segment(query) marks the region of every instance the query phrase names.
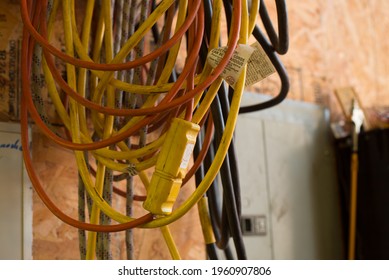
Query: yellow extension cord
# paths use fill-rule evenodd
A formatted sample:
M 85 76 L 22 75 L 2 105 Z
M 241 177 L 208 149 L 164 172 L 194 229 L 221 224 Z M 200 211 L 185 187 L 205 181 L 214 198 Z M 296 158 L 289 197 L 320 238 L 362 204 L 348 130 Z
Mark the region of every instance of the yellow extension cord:
M 120 224 L 134 220 L 112 208 L 102 197 L 102 191 L 106 168 L 117 171 L 123 171 L 129 166 L 116 160 L 127 160 L 134 165 L 146 189 L 149 183 L 149 179 L 143 171 L 155 165 L 158 154 L 147 160 L 140 163 L 138 159 L 158 151 L 165 141 L 165 133 L 156 140 L 137 150 L 130 150 L 124 142 L 119 143 L 120 151 L 116 151 L 105 148 L 91 151 L 98 163 L 95 182 L 91 179 L 84 153 L 80 151 L 74 151 L 79 171 L 88 193 L 93 200 L 92 213 L 90 223 L 99 223 L 100 210 Z M 244 68 L 237 82 L 223 136 L 213 162 L 203 180 L 190 197 L 174 210 L 171 215 L 158 217 L 142 227 L 149 228 L 155 228 L 160 227 L 173 259 L 181 259 L 169 229 L 168 225 L 185 215 L 203 196 L 215 178 L 227 153 L 233 134 L 236 123 L 245 82 L 246 69 Z M 115 88 L 128 92 L 147 95 L 147 99 L 142 108 L 151 107 L 160 96 L 170 90 L 174 84 L 167 82 L 171 72 L 175 65 L 179 50 L 180 41 L 170 50 L 164 70 L 156 85 L 139 85 L 131 84 L 115 79 L 113 72 L 91 71 L 91 76 L 96 81 L 91 95 L 94 102 L 100 103 L 104 95 L 108 106 L 114 108 L 114 94 Z M 104 42 L 106 60 L 112 63 L 120 63 L 124 61 L 128 54 L 175 1 L 171 0 L 163 0 L 124 45 L 122 49 L 114 56 L 113 49 L 113 32 L 110 0 L 102 0 L 102 17 L 99 21 L 97 32 L 101 36 L 98 44 L 94 45 L 94 56 L 98 57 L 102 48 L 101 44 Z M 73 143 L 92 143 L 87 124 L 85 108 L 70 98 L 70 116 L 66 111 L 61 100 L 53 78 L 44 59 L 42 65 L 49 93 L 58 114 L 67 129 L 71 131 Z M 91 23 L 95 1 L 88 0 L 81 38 L 78 33 L 75 20 L 74 0 L 62 0 L 66 53 L 72 56 L 76 54 L 85 61 L 93 61 L 88 54 L 89 36 L 91 29 Z M 129 128 L 145 117 L 132 117 L 122 129 L 115 131 L 113 127 L 114 116 L 107 116 L 103 117 L 97 113 L 92 113 L 94 127 L 102 133 L 102 138 L 108 138 Z M 239 43 L 247 45 L 249 35 L 254 28 L 260 0 L 253 0 L 249 16 L 246 0 L 242 2 L 242 20 Z M 202 92 L 195 97 L 195 105 L 199 105 L 191 121 L 198 124 L 206 114 L 222 82 L 222 78 L 218 78 L 210 87 L 201 102 Z M 70 87 L 85 98 L 86 82 L 86 69 L 79 68 L 77 78 L 74 66 L 67 64 L 67 80 Z M 222 0 L 214 0 L 211 38 L 209 44 L 211 49 L 218 47 L 222 7 Z M 96 238 L 96 232 L 88 232 L 87 259 L 93 259 L 95 254 Z M 176 26 L 176 30 L 182 25 L 186 17 L 187 1 L 180 0 Z M 60 1 L 55 0 L 53 10 L 48 22 L 48 36 L 50 36 Z M 205 65 L 203 72 L 195 78 L 195 85 L 204 80 L 212 71 L 209 65 Z M 187 87 L 184 82 L 183 88 Z

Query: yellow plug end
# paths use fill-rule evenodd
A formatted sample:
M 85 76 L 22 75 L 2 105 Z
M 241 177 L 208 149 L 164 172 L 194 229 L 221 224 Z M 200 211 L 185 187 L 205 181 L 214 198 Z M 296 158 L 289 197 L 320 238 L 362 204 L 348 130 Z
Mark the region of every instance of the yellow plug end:
M 182 183 L 182 179 L 185 177 L 189 163 L 200 127 L 196 124 L 176 117 L 172 122 L 166 136 L 165 142 L 158 157 L 154 174 L 153 175 L 147 191 L 147 198 L 143 204 L 143 208 L 156 215 L 167 215 L 171 214 L 175 202 L 180 190 Z

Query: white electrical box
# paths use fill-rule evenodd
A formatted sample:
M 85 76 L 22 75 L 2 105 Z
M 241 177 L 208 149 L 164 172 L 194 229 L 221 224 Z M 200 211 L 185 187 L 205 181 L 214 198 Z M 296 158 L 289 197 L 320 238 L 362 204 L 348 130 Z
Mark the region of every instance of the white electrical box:
M 32 259 L 32 192 L 31 185 L 24 167 L 21 142 L 20 125 L 16 123 L 0 123 L 0 259 L 7 260 Z
M 335 159 L 329 128 L 329 111 L 317 105 L 288 100 L 279 105 L 266 110 L 239 115 L 235 137 L 242 193 L 242 218 L 241 222 L 248 259 L 339 259 L 343 258 L 340 206 L 337 183 Z M 269 98 L 259 94 L 245 93 L 242 105 L 254 104 L 262 102 Z

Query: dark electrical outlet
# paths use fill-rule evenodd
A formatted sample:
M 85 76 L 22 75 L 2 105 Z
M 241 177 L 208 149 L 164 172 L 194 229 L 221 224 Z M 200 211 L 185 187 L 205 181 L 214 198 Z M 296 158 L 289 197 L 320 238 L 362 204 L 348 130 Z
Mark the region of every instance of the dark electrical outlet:
M 259 215 L 257 216 L 254 215 L 250 216 L 242 216 L 241 219 L 241 227 L 243 235 L 266 235 L 267 232 L 266 227 L 266 217 L 263 215 Z

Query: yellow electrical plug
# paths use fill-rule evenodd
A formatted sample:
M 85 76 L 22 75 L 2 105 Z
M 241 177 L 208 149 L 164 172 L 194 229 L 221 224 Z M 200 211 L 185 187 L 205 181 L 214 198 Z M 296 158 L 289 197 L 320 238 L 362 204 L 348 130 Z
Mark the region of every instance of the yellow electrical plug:
M 179 193 L 183 178 L 185 177 L 189 163 L 200 127 L 196 124 L 183 119 L 175 118 L 172 122 L 166 136 L 165 142 L 158 157 L 154 174 L 153 175 L 149 186 L 147 190 L 147 198 L 143 204 L 143 208 L 156 215 L 167 215 L 171 214 L 175 201 Z

